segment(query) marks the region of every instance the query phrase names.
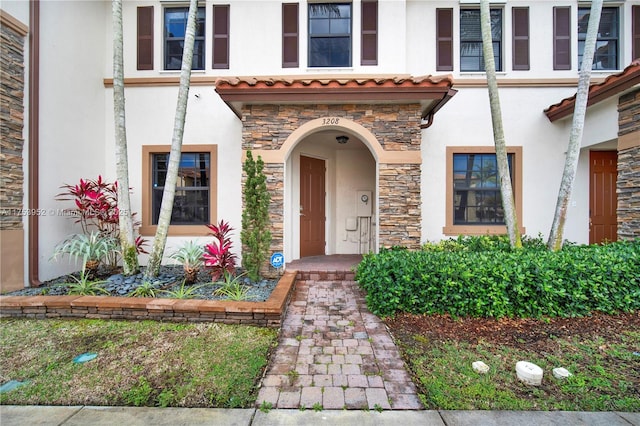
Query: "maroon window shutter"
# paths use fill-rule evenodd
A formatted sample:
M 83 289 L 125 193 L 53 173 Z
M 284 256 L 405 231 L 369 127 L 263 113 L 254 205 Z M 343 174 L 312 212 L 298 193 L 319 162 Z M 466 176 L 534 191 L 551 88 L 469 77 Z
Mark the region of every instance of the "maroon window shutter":
M 377 0 L 362 0 L 362 6 L 361 51 L 361 65 L 377 65 L 377 50 L 378 4 Z
M 513 25 L 513 40 L 512 44 L 513 52 L 513 70 L 530 70 L 529 33 L 529 7 L 514 7 L 512 10 L 513 17 L 512 21 Z
M 571 69 L 571 35 L 570 31 L 571 9 L 570 7 L 553 7 L 553 14 L 554 29 L 553 38 L 553 56 L 554 70 L 567 70 Z
M 213 5 L 213 69 L 229 69 L 229 5 Z
M 453 71 L 453 9 L 440 9 L 440 8 L 436 10 L 436 35 L 437 39 L 436 44 L 436 54 L 437 58 L 436 69 L 438 71 Z
M 635 6 L 635 4 L 632 8 L 632 59 L 640 59 L 640 6 Z
M 283 3 L 282 8 L 282 68 L 294 68 L 299 66 L 298 52 L 299 52 L 298 42 L 299 38 L 298 5 L 297 3 Z
M 153 26 L 153 6 L 146 7 L 137 7 L 137 70 L 153 70 L 153 43 L 154 45 L 153 36 L 154 29 Z

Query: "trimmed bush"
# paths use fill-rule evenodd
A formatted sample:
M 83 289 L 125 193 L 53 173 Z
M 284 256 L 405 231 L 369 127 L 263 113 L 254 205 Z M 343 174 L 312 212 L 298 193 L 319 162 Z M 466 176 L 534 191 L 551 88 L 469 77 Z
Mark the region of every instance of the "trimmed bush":
M 356 280 L 365 291 L 368 308 L 379 316 L 391 316 L 398 312 L 421 314 L 450 314 L 454 316 L 499 317 L 585 316 L 594 311 L 611 312 L 640 310 L 640 240 L 589 246 L 568 245 L 559 252 L 547 251 L 540 239 L 529 239 L 522 250 L 513 250 L 501 243 L 502 237 L 466 237 L 461 239 L 426 245 L 421 251 L 410 251 L 398 248 L 384 249 L 378 254 L 365 255 L 357 269 Z

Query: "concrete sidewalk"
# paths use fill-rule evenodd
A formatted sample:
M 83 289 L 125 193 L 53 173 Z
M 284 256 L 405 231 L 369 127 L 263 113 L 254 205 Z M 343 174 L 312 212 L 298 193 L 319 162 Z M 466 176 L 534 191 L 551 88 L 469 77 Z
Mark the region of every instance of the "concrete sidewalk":
M 448 425 L 464 426 L 505 425 L 531 426 L 558 425 L 621 426 L 640 425 L 640 413 L 604 412 L 552 412 L 530 411 L 454 411 L 414 410 L 408 411 L 394 410 L 378 412 L 374 411 L 350 410 L 323 411 L 275 409 L 265 413 L 257 409 L 158 408 L 112 407 L 78 406 L 65 407 L 57 406 L 0 406 L 0 422 L 1 426 L 54 425 L 74 426 L 85 425 L 151 425 L 158 426 L 169 425 L 173 426 L 182 425 L 251 425 L 258 426 L 281 425 L 315 425 L 319 424 L 342 425 L 354 425 L 433 426 Z

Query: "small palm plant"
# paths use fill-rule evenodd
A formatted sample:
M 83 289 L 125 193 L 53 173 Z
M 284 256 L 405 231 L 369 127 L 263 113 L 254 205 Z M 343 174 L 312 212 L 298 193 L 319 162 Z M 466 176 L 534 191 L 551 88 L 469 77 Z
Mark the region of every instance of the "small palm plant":
M 247 286 L 241 284 L 240 278 L 247 273 L 244 273 L 234 277 L 233 275 L 227 272 L 223 272 L 223 281 L 215 282 L 221 286 L 213 292 L 213 295 L 226 297 L 228 300 L 239 301 L 248 300 L 250 288 Z
M 172 259 L 183 265 L 185 281 L 188 284 L 196 283 L 198 274 L 203 264 L 204 248 L 192 241 L 188 241 L 174 253 L 169 257 Z
M 56 259 L 58 255 L 67 255 L 77 261 L 79 257 L 83 261 L 82 270 L 82 276 L 94 277 L 97 270 L 101 262 L 108 256 L 117 250 L 117 243 L 115 239 L 96 231 L 87 234 L 75 234 L 65 240 L 56 246 L 52 258 Z
M 145 280 L 142 284 L 137 287 L 133 291 L 128 294 L 129 297 L 148 297 L 155 298 L 158 291 L 151 281 Z
M 93 281 L 90 279 L 88 274 L 83 271 L 80 276 L 80 278 L 76 278 L 75 276 L 71 276 L 74 282 L 67 283 L 68 293 L 70 295 L 81 295 L 86 296 L 90 295 L 93 296 L 101 294 L 110 294 L 102 285 L 106 282 L 104 281 Z
M 177 299 L 191 299 L 197 297 L 197 292 L 203 285 L 195 286 L 186 286 L 186 280 L 183 280 L 182 284 L 178 287 L 173 290 L 166 290 L 162 291 L 162 295 L 168 298 Z

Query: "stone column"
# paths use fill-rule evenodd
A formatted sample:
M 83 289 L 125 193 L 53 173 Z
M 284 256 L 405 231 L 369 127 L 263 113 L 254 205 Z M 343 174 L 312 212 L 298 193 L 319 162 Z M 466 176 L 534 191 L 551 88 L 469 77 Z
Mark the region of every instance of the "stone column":
M 618 169 L 617 188 L 618 204 L 617 208 L 618 234 L 618 239 L 627 240 L 640 237 L 640 122 L 637 118 L 640 114 L 640 88 L 621 96 L 618 103 L 619 121 L 618 144 Z

